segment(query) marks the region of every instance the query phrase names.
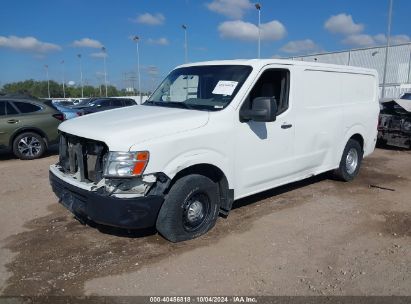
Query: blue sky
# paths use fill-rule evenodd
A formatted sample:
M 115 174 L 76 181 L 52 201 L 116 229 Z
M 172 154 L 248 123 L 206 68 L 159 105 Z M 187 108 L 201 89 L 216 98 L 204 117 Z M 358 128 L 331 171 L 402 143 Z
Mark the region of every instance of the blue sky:
M 219 59 L 252 58 L 257 57 L 257 12 L 251 0 L 123 0 L 119 1 L 99 0 L 2 0 L 0 15 L 0 85 L 13 81 L 32 79 L 42 80 L 46 78 L 44 64 L 48 65 L 51 80 L 62 81 L 64 59 L 65 80 L 78 83 L 80 78 L 79 61 L 76 55 L 81 53 L 84 77 L 89 84 L 98 85 L 103 73 L 102 44 L 107 48 L 107 69 L 109 82 L 121 88 L 125 86 L 123 74 L 136 71 L 136 50 L 130 36 L 139 35 L 140 59 L 143 89 L 149 90 L 174 67 L 184 62 L 184 32 L 180 25 L 187 24 L 188 30 L 189 61 L 198 61 Z M 261 0 L 262 57 L 269 58 L 275 56 L 287 57 L 295 55 L 348 49 L 383 44 L 385 40 L 388 0 Z M 392 31 L 394 43 L 411 42 L 411 0 L 394 0 Z

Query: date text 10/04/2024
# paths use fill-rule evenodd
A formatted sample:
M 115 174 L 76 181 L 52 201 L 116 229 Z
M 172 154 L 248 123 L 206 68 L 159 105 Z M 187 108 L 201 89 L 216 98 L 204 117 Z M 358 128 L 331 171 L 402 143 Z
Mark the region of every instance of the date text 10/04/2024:
M 189 296 L 180 296 L 162 297 L 150 297 L 150 303 L 257 303 L 257 299 L 255 297 L 239 296 L 225 297 L 227 296 L 197 296 L 193 297 Z

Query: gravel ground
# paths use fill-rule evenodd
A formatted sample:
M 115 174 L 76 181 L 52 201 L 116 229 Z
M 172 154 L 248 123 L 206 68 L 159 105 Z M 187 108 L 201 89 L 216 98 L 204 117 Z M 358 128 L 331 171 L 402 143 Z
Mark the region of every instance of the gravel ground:
M 77 222 L 67 210 L 58 204 L 48 184 L 48 166 L 58 159 L 53 153 L 37 161 L 20 161 L 7 154 L 0 154 L 0 208 L 0 290 L 3 295 L 245 295 L 411 295 L 411 152 L 377 148 L 375 153 L 364 161 L 359 177 L 351 183 L 333 181 L 322 175 L 244 199 L 237 202 L 227 219 L 220 218 L 215 228 L 207 235 L 192 241 L 175 244 L 167 242 L 153 230 L 132 232 L 100 226 L 84 226 Z

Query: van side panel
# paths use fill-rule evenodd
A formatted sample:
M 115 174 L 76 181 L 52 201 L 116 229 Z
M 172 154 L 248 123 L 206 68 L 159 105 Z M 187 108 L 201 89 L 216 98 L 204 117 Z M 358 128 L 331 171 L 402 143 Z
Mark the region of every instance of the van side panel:
M 296 129 L 295 152 L 297 160 L 296 162 L 301 172 L 307 174 L 316 173 L 323 168 L 327 168 L 334 167 L 336 163 L 336 153 L 340 145 L 341 138 L 343 135 L 343 113 L 341 95 L 342 88 L 341 81 L 341 75 L 332 71 L 328 71 L 311 69 L 302 69 L 301 76 L 297 93 L 299 97 L 297 98 L 298 108 L 296 123 Z
M 301 69 L 301 79 L 299 85 L 298 112 L 296 122 L 296 140 L 295 151 L 298 165 L 304 175 L 317 174 L 338 167 L 345 146 L 350 137 L 356 134 L 360 134 L 364 140 L 364 156 L 368 155 L 374 151 L 377 133 L 377 124 L 379 108 L 378 103 L 378 78 L 376 73 L 366 73 L 334 68 L 326 69 L 309 67 Z
M 342 82 L 343 88 L 342 92 L 343 112 L 343 119 L 345 131 L 344 136 L 344 142 L 341 143 L 340 148 L 340 156 L 346 143 L 350 137 L 357 133 L 363 137 L 364 141 L 364 156 L 369 155 L 374 150 L 377 136 L 377 128 L 379 108 L 378 97 L 378 77 L 374 74 L 358 74 L 346 73 L 342 75 Z

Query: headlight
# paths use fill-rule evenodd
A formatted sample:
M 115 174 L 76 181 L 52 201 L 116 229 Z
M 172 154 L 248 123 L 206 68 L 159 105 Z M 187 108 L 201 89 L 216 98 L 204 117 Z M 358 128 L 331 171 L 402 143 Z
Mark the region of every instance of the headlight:
M 104 177 L 127 177 L 140 176 L 144 171 L 148 163 L 149 159 L 149 151 L 141 151 L 139 152 L 109 152 L 105 166 L 104 171 Z

